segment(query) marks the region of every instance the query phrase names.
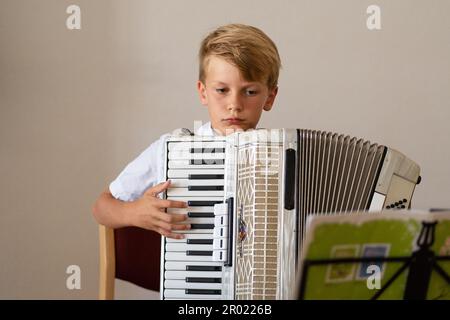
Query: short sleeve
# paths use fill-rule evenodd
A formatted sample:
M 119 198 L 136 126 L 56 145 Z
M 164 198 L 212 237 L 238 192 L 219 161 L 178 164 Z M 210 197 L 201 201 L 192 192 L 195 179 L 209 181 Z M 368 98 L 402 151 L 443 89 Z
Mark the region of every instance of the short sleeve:
M 127 165 L 123 171 L 118 176 L 109 186 L 109 189 L 112 195 L 117 199 L 124 201 L 133 201 L 139 199 L 147 189 L 164 180 L 164 145 L 169 134 L 165 134 L 154 142 L 135 159 Z

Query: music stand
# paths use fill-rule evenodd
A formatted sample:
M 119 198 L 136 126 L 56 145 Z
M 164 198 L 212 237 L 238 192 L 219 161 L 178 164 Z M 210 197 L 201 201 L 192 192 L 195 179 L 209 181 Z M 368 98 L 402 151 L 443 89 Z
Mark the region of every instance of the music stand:
M 299 275 L 298 299 L 376 299 L 380 298 L 413 300 L 436 299 L 450 300 L 450 212 L 431 213 L 423 212 L 399 211 L 400 212 L 370 213 L 361 213 L 350 216 L 317 216 L 309 218 L 305 241 Z M 370 289 L 367 280 L 372 276 L 367 273 L 366 266 L 376 266 L 380 277 L 384 281 L 376 290 Z M 332 242 L 322 236 L 335 237 Z M 350 230 L 354 232 L 353 238 Z M 401 230 L 406 230 L 402 235 Z

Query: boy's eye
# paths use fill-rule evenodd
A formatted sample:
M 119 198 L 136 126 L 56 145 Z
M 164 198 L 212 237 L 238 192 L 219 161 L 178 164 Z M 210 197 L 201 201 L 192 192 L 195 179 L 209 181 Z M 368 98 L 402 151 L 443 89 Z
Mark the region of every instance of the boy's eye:
M 221 93 L 225 93 L 226 91 L 226 89 L 224 88 L 216 88 L 216 92 Z
M 252 96 L 250 95 L 254 95 L 258 93 L 256 90 L 246 90 L 246 94 Z

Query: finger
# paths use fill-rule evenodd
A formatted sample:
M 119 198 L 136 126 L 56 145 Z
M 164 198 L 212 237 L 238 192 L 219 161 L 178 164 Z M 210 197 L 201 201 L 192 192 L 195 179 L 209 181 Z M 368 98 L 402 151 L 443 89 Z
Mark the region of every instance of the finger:
M 164 213 L 160 215 L 159 214 L 158 218 L 163 221 L 169 223 L 176 223 L 185 221 L 188 218 L 186 214 L 170 214 Z
M 186 237 L 183 234 L 179 233 L 169 233 L 165 236 L 168 238 L 177 239 L 183 239 Z
M 170 231 L 166 229 L 162 228 L 158 228 L 157 231 L 157 232 L 166 237 L 170 238 L 179 239 L 183 239 L 185 235 L 177 233 L 173 233 Z
M 162 221 L 157 221 L 155 224 L 157 227 L 165 230 L 169 232 L 171 232 L 175 230 L 190 230 L 191 226 L 190 224 L 175 224 L 169 223 Z
M 172 214 L 185 214 L 185 216 L 188 212 L 187 208 L 171 208 L 159 207 L 158 210 L 165 213 Z
M 172 231 L 177 230 L 189 230 L 191 229 L 191 225 L 189 224 L 173 224 L 172 227 Z
M 181 201 L 169 200 L 165 200 L 159 199 L 158 204 L 160 207 L 167 208 L 187 208 L 188 206 L 189 205 L 185 202 Z
M 172 224 L 160 220 L 155 222 L 155 225 L 159 228 L 166 231 L 166 233 L 171 233 L 172 229 Z
M 153 196 L 155 196 L 167 189 L 170 185 L 170 180 L 167 180 L 167 181 L 160 183 L 148 189 L 145 193 L 146 194 Z

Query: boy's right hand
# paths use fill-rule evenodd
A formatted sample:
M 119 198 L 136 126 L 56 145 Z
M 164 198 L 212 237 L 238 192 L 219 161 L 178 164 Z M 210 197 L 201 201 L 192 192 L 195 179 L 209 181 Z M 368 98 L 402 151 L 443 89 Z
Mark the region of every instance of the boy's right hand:
M 129 218 L 131 219 L 130 224 L 137 227 L 155 231 L 166 237 L 177 239 L 181 239 L 185 237 L 178 233 L 174 233 L 175 230 L 190 230 L 190 224 L 182 224 L 183 221 L 187 220 L 187 215 L 185 214 L 166 213 L 166 208 L 186 208 L 188 207 L 186 202 L 160 199 L 157 195 L 167 189 L 170 185 L 170 180 L 156 185 L 148 189 L 139 200 L 134 201 L 132 204 L 131 213 Z

